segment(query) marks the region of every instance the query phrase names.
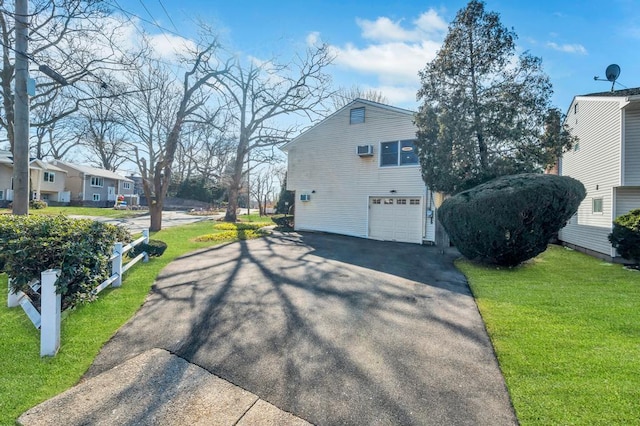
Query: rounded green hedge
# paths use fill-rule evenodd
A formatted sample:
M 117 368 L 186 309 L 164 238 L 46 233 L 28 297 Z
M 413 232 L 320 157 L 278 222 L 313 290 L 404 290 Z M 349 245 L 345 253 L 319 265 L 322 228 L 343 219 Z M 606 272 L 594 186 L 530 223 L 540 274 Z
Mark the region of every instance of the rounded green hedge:
M 498 178 L 458 194 L 446 200 L 439 209 L 438 216 L 453 243 L 465 257 L 483 263 L 512 266 L 534 257 L 545 250 L 550 240 L 566 223 L 575 212 L 587 193 L 584 186 L 578 181 L 570 177 L 538 174 L 521 174 Z
M 637 262 L 640 262 L 640 207 L 618 217 L 614 220 L 612 232 L 608 237 L 612 245 L 623 258 Z

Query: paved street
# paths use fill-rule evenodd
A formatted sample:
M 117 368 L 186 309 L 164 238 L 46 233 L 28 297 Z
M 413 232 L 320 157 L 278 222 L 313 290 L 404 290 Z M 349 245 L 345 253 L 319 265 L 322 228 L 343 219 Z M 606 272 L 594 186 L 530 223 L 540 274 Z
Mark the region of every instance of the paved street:
M 139 233 L 143 230 L 149 228 L 150 222 L 150 216 L 146 214 L 141 216 L 130 218 L 117 219 L 105 217 L 86 216 L 74 215 L 70 217 L 77 218 L 86 218 L 91 219 L 105 223 L 108 223 L 125 227 L 132 233 Z M 187 214 L 186 212 L 176 211 L 164 211 L 163 216 L 162 227 L 165 228 L 187 224 L 207 220 L 214 220 L 224 216 L 224 213 L 210 216 L 200 216 Z

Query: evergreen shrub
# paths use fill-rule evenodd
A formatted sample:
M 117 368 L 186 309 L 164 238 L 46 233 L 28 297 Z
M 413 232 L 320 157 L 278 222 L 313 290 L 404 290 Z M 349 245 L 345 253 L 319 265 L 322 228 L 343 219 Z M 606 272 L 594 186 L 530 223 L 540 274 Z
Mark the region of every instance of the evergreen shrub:
M 545 250 L 550 240 L 566 223 L 575 212 L 587 193 L 584 187 L 578 180 L 564 176 L 536 174 L 522 174 L 500 177 L 460 193 L 444 201 L 438 212 L 439 219 L 446 230 L 451 240 L 462 254 L 469 259 L 483 263 L 509 266 L 513 266 L 532 258 Z
M 2 271 L 12 278 L 12 291 L 20 290 L 26 293 L 30 292 L 29 283 L 47 269 L 61 269 L 61 274 L 57 282 L 57 290 L 62 296 L 63 308 L 84 301 L 91 301 L 94 297 L 92 290 L 110 275 L 109 259 L 112 254 L 113 245 L 116 241 L 131 242 L 131 237 L 128 231 L 123 228 L 86 219 L 71 219 L 64 216 L 49 216 L 35 215 L 27 216 L 1 215 L 0 220 L 0 264 Z
M 162 256 L 167 248 L 167 244 L 163 241 L 150 239 L 147 243 L 141 243 L 129 251 L 130 257 L 135 257 L 141 253 L 146 252 L 149 257 L 157 257 Z
M 623 258 L 640 263 L 640 207 L 618 217 L 614 220 L 612 232 L 608 237 L 612 245 Z

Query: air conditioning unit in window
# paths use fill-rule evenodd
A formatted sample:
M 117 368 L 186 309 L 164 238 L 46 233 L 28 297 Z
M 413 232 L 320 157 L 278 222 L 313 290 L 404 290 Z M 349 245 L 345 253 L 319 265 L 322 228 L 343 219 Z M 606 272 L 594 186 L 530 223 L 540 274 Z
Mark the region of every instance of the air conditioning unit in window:
M 358 155 L 362 157 L 367 156 L 372 156 L 373 154 L 373 145 L 359 145 L 361 146 L 357 146 L 357 155 Z
M 300 194 L 300 201 L 305 202 L 310 201 L 310 194 Z

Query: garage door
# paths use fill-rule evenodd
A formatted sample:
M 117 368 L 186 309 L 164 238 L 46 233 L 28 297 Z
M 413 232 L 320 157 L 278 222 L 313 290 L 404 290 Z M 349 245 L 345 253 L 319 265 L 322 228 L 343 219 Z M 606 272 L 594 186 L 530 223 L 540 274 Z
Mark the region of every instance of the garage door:
M 422 199 L 419 197 L 370 197 L 369 202 L 369 237 L 373 239 L 389 241 L 394 241 L 416 243 L 422 243 Z

